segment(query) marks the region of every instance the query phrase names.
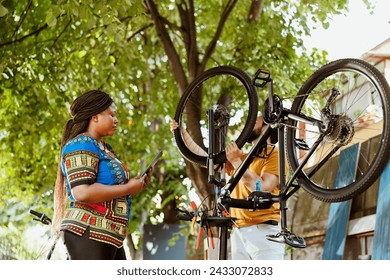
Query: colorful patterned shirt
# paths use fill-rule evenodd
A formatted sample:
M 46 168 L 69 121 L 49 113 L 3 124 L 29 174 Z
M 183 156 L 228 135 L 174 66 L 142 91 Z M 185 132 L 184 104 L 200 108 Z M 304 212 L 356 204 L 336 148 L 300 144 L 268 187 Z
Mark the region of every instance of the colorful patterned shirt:
M 62 152 L 62 168 L 65 179 L 66 188 L 71 202 L 61 223 L 61 229 L 70 231 L 81 236 L 89 226 L 90 230 L 90 239 L 95 240 L 113 245 L 120 249 L 123 245 L 123 241 L 126 235 L 130 215 L 131 197 L 127 196 L 100 203 L 83 203 L 76 201 L 72 194 L 72 188 L 80 185 L 87 184 L 100 183 L 106 185 L 112 185 L 125 184 L 129 179 L 129 172 L 125 165 L 121 163 L 110 145 L 103 143 L 99 144 L 96 140 L 87 135 L 81 135 L 72 139 L 64 145 Z

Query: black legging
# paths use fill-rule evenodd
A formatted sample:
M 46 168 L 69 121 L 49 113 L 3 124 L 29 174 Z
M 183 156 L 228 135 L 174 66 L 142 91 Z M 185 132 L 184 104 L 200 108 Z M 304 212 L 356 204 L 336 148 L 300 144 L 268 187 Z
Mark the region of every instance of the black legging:
M 116 248 L 115 246 L 105 243 L 93 240 L 89 238 L 90 231 L 89 226 L 82 236 L 79 236 L 73 233 L 66 230 L 62 232 L 62 238 L 67 249 L 69 256 L 70 260 L 126 260 L 124 248 Z

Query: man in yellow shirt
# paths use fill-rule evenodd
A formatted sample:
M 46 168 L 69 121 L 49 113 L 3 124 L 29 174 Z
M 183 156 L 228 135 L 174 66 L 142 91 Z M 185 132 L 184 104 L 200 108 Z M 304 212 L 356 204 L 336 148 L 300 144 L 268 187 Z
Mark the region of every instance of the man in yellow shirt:
M 237 218 L 236 224 L 233 228 L 231 235 L 231 241 L 232 259 L 244 259 L 248 260 L 253 259 L 282 260 L 284 257 L 284 243 L 271 242 L 265 238 L 268 235 L 274 235 L 278 233 L 280 228 L 278 225 L 280 218 L 279 203 L 274 203 L 270 208 L 252 211 L 252 210 L 237 208 L 230 208 L 231 216 Z M 278 150 L 271 146 L 267 146 L 266 150 L 256 157 L 245 172 L 241 179 L 232 192 L 230 197 L 240 199 L 246 199 L 250 194 L 256 190 L 256 183 L 260 185 L 263 192 L 269 192 L 275 195 L 279 194 Z M 234 142 L 226 147 L 226 154 L 227 158 L 226 169 L 229 174 L 234 173 L 246 156 L 237 146 Z M 250 141 L 255 141 L 261 134 L 265 127 L 263 124 L 263 119 L 260 115 L 256 122 Z

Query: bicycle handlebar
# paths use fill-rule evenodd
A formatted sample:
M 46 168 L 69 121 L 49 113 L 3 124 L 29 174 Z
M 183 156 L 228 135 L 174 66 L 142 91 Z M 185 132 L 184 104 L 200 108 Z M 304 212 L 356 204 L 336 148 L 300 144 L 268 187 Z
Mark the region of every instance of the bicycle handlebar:
M 255 191 L 250 194 L 247 199 L 236 199 L 229 196 L 221 196 L 218 204 L 221 211 L 225 212 L 226 208 L 236 208 L 247 209 L 251 211 L 262 209 L 267 209 L 271 207 L 275 203 L 280 201 L 280 197 L 271 194 L 267 192 Z M 190 212 L 186 210 L 176 209 L 183 214 L 176 215 L 179 220 L 190 221 L 197 215 L 195 212 Z M 212 218 L 218 218 L 213 222 L 217 223 L 222 221 L 218 220 L 222 217 L 215 217 L 209 216 L 207 219 L 211 221 Z M 234 218 L 229 217 L 233 220 Z
M 263 192 L 252 192 L 247 199 L 236 199 L 229 197 L 225 197 L 221 198 L 221 202 L 226 206 L 232 208 L 236 208 L 247 209 L 251 210 L 266 209 L 270 208 L 273 203 L 278 202 L 279 202 L 280 198 L 278 196 L 274 196 L 269 193 Z
M 52 224 L 50 223 L 52 222 L 51 220 L 46 214 L 38 212 L 34 210 L 30 209 L 29 212 L 31 214 L 37 217 L 38 218 L 34 218 L 34 220 L 38 221 L 46 225 Z

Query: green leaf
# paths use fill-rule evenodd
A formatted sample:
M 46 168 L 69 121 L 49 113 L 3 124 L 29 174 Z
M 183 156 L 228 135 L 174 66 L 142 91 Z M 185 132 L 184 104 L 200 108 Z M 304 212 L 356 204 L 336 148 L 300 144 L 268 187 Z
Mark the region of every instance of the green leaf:
M 3 6 L 1 2 L 0 4 L 0 17 L 3 17 L 8 14 L 9 10 L 8 12 L 8 9 Z M 2 2 L 4 1 L 0 1 Z
M 48 25 L 50 27 L 52 27 L 56 25 L 57 23 L 57 19 L 55 14 L 51 11 L 50 10 L 47 14 L 45 21 Z

